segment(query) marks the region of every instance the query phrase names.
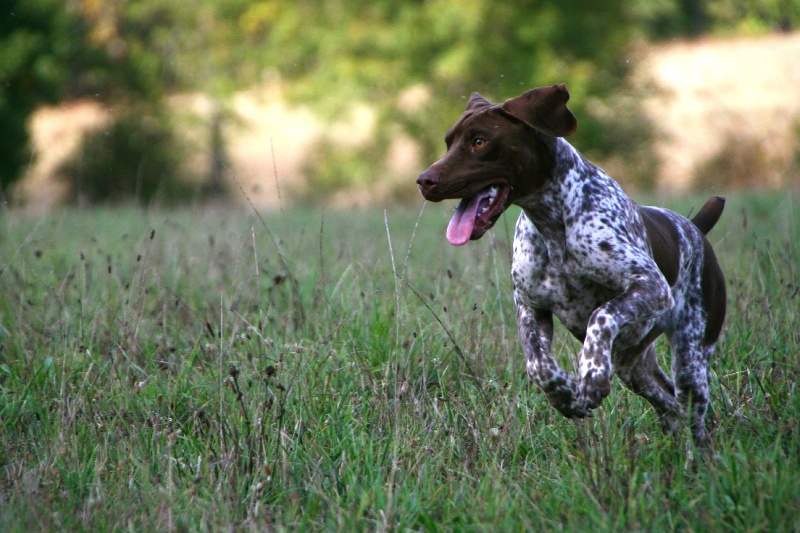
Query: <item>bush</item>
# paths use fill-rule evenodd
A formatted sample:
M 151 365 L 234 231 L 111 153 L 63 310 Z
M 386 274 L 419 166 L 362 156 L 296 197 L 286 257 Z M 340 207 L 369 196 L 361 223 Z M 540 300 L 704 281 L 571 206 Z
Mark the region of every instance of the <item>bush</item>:
M 370 142 L 363 146 L 342 146 L 329 139 L 320 139 L 310 151 L 313 155 L 308 158 L 302 170 L 307 183 L 293 192 L 293 196 L 302 203 L 309 204 L 329 201 L 336 192 L 354 188 L 367 188 L 379 178 L 375 175 L 385 172 L 386 148 L 379 142 Z
M 717 187 L 723 187 L 729 189 L 746 189 L 777 188 L 783 185 L 784 178 L 789 177 L 791 162 L 770 153 L 764 140 L 749 134 L 731 134 L 724 140 L 720 149 L 709 159 L 695 169 L 695 176 L 692 182 L 697 189 L 702 190 Z
M 116 203 L 132 200 L 145 206 L 156 199 L 168 203 L 180 203 L 193 197 L 193 190 L 183 179 L 182 160 L 186 150 L 175 136 L 171 123 L 164 113 L 156 109 L 141 109 L 135 108 L 118 118 L 108 127 L 88 133 L 76 153 L 61 167 L 60 172 L 69 185 L 69 201 L 76 203 Z

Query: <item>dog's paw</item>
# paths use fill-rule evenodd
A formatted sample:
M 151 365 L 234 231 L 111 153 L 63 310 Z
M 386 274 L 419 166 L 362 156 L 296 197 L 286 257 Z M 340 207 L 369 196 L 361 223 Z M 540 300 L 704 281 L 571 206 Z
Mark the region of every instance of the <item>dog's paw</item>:
M 597 408 L 601 405 L 604 398 L 609 394 L 611 389 L 610 378 L 610 373 L 599 369 L 592 369 L 585 374 L 581 380 L 578 397 L 578 402 L 585 409 L 590 411 Z
M 560 383 L 546 391 L 546 396 L 550 404 L 566 418 L 583 418 L 591 415 L 590 411 L 586 410 L 578 395 L 578 384 L 574 377 L 569 373 L 565 382 Z
M 560 397 L 552 394 L 547 394 L 548 400 L 553 407 L 566 418 L 584 418 L 592 416 L 591 410 L 586 408 L 584 404 L 579 400 L 577 396 L 573 396 L 569 398 Z

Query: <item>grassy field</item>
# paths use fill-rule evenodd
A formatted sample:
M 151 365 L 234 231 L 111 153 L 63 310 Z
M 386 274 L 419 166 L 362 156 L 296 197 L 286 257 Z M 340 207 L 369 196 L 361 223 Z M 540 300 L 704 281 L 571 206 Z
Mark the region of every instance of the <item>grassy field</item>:
M 423 212 L 294 210 L 258 217 L 254 212 L 222 210 L 142 211 L 131 209 L 63 212 L 29 220 L 6 212 L 0 218 L 0 531 L 78 530 L 193 531 L 211 530 L 479 530 L 800 531 L 800 310 L 800 197 L 787 193 L 730 198 L 723 219 L 710 235 L 729 281 L 729 317 L 713 363 L 711 426 L 716 451 L 707 461 L 690 461 L 684 442 L 663 438 L 650 407 L 615 381 L 612 393 L 592 421 L 563 420 L 527 380 L 518 342 L 508 274 L 514 214 L 506 214 L 491 234 L 463 248 L 452 248 L 443 237 L 450 206 L 425 205 Z M 553 347 L 562 363 L 572 368 L 579 346 L 559 328 Z M 700 197 L 659 202 L 684 213 L 701 206 Z

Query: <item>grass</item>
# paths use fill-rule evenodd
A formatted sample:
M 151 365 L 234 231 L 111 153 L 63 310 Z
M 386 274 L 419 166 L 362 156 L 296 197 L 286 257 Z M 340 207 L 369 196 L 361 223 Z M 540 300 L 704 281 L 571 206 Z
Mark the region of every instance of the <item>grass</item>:
M 0 530 L 136 530 L 195 531 L 228 529 L 357 530 L 625 530 L 800 531 L 800 414 L 799 209 L 795 193 L 732 197 L 722 220 L 710 235 L 729 281 L 729 317 L 713 363 L 711 426 L 716 451 L 708 461 L 690 462 L 685 444 L 662 437 L 651 409 L 617 382 L 594 420 L 575 422 L 561 418 L 524 376 L 508 276 L 513 215 L 508 213 L 491 234 L 460 249 L 447 246 L 443 234 L 449 208 L 430 204 L 423 211 L 357 212 L 294 210 L 266 215 L 227 210 L 141 211 L 133 209 L 62 212 L 33 220 L 5 214 L 0 222 Z M 579 346 L 558 328 L 554 348 L 563 365 L 572 365 Z M 702 198 L 664 202 L 684 214 L 701 205 Z

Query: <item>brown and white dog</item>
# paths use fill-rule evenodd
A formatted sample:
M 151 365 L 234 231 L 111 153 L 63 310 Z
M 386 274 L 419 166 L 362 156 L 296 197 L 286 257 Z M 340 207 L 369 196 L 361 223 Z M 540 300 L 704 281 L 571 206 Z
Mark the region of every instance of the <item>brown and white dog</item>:
M 662 428 L 669 433 L 678 430 L 682 416 L 688 416 L 696 445 L 711 446 L 704 420 L 709 400 L 709 361 L 726 313 L 725 281 L 713 250 L 704 235 L 715 225 L 725 205 L 722 197 L 711 197 L 691 221 L 667 209 L 637 206 L 605 172 L 587 160 L 563 138 L 577 131 L 577 121 L 566 105 L 570 95 L 563 84 L 531 90 L 502 104 L 493 104 L 474 92 L 465 111 L 446 135 L 447 153 L 417 178 L 420 191 L 427 200 L 460 199 L 446 233 L 448 241 L 456 246 L 481 237 L 511 203 L 521 207 L 513 245 L 512 275 L 520 338 L 527 363 L 527 372 L 547 396 L 550 403 L 566 417 L 588 417 L 609 393 L 611 369 L 629 389 L 648 400 L 659 415 Z M 579 353 L 578 377 L 560 367 L 551 353 L 554 314 L 583 345 Z M 670 380 L 657 363 L 653 341 L 663 333 L 668 337 L 672 355 Z

